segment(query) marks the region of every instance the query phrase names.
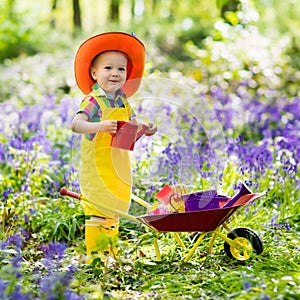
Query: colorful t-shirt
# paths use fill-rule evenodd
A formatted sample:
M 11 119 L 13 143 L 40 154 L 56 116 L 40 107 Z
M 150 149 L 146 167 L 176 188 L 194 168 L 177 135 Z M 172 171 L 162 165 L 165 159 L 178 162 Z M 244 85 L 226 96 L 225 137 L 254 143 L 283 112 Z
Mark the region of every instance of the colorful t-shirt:
M 121 89 L 118 90 L 114 99 L 106 94 L 104 90 L 100 87 L 98 83 L 95 83 L 92 88 L 93 93 L 97 98 L 100 97 L 102 101 L 103 101 L 107 108 L 125 108 L 125 102 L 128 103 L 125 95 Z M 88 94 L 83 100 L 77 113 L 86 113 L 90 122 L 100 122 L 102 117 L 102 112 L 99 104 L 97 100 L 92 96 Z M 133 110 L 128 104 L 129 109 L 130 108 L 131 112 L 130 116 L 130 120 L 131 120 L 137 117 Z M 92 140 L 96 134 L 95 133 L 91 134 L 85 134 L 85 137 L 90 140 Z

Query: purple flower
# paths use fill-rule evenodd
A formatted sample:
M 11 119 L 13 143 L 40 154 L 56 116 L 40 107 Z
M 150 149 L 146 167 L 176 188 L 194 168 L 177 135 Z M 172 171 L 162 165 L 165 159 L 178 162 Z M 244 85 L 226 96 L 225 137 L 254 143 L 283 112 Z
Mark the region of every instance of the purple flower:
M 24 213 L 24 222 L 27 223 L 29 222 L 29 218 L 27 213 Z
M 22 261 L 22 256 L 14 256 L 16 257 L 12 257 L 10 260 L 12 264 L 15 268 L 20 268 L 21 264 L 20 266 L 20 261 Z
M 264 295 L 260 297 L 260 300 L 271 300 L 271 299 L 268 295 Z
M 29 233 L 25 228 L 21 228 L 21 232 L 24 238 L 25 237 L 27 239 L 31 238 L 30 237 L 30 234 Z
M 8 189 L 2 192 L 2 197 L 3 195 L 4 199 L 8 199 L 9 195 L 11 194 L 13 189 L 11 188 L 13 187 L 9 187 Z
M 58 292 L 57 285 L 59 282 L 59 278 L 56 273 L 55 276 L 47 276 L 42 278 L 40 282 L 40 290 L 46 298 L 47 299 L 54 299 L 52 300 L 58 299 L 58 295 L 57 294 Z
M 21 247 L 23 242 L 23 238 L 18 234 L 13 234 L 15 235 L 12 235 L 7 238 L 7 242 L 11 245 L 13 244 L 14 245 L 18 248 L 20 248 Z
M 7 286 L 8 286 L 9 282 L 10 281 L 4 280 L 0 278 L 0 299 L 5 299 L 7 295 L 6 295 L 5 291 Z
M 4 162 L 5 160 L 5 151 L 4 146 L 1 142 L 0 145 L 0 162 Z
M 36 215 L 36 211 L 34 209 L 30 208 L 29 209 L 29 213 L 32 215 Z
M 48 265 L 46 265 L 47 273 L 43 275 L 42 279 L 39 282 L 40 289 L 43 294 L 48 299 L 61 299 L 63 294 L 65 299 L 83 299 L 82 297 L 73 292 L 69 291 L 68 287 L 76 269 L 74 266 L 70 266 L 67 272 L 58 272 L 57 270 L 59 265 L 56 260 L 49 260 Z
M 251 287 L 252 286 L 250 282 L 246 281 L 245 283 L 244 281 L 244 290 L 249 290 Z
M 291 229 L 289 224 L 287 220 L 285 223 L 285 226 L 286 230 L 290 231 Z
M 9 245 L 10 244 L 6 241 L 0 241 L 0 249 L 2 250 L 6 249 Z
M 29 294 L 28 293 L 24 294 L 22 293 L 20 285 L 16 285 L 15 288 L 15 289 L 12 294 L 11 294 L 9 299 L 16 300 L 28 300 L 32 299 L 32 296 Z
M 65 243 L 58 243 L 52 242 L 46 245 L 42 246 L 42 251 L 45 253 L 46 257 L 51 258 L 62 258 L 64 254 L 64 252 L 66 248 L 67 247 Z
M 22 149 L 24 146 L 22 138 L 20 135 L 16 135 L 12 137 L 11 138 L 9 141 L 10 146 L 16 149 Z
M 67 300 L 83 300 L 84 298 L 84 296 L 82 296 L 70 291 L 66 291 L 64 294 L 64 299 Z

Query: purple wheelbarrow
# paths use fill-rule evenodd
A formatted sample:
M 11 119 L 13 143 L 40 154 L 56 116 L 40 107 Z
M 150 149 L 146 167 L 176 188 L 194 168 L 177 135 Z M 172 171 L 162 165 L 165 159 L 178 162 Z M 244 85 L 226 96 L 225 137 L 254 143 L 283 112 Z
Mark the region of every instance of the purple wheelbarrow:
M 121 216 L 136 222 L 142 223 L 156 232 L 158 237 L 154 240 L 154 246 L 156 254 L 157 260 L 161 261 L 161 256 L 158 244 L 158 238 L 161 233 L 172 232 L 176 240 L 182 248 L 187 248 L 179 234 L 181 232 L 201 232 L 200 236 L 196 240 L 184 258 L 184 262 L 188 261 L 207 234 L 212 234 L 207 250 L 210 254 L 216 237 L 220 237 L 224 242 L 224 250 L 228 257 L 243 261 L 248 260 L 254 254 L 260 255 L 263 251 L 263 244 L 259 235 L 254 231 L 248 228 L 238 228 L 231 230 L 227 224 L 228 218 L 236 211 L 243 206 L 254 201 L 264 195 L 264 193 L 252 193 L 250 189 L 243 183 L 238 193 L 232 198 L 220 195 L 214 190 L 197 192 L 192 194 L 185 194 L 181 195 L 185 202 L 185 212 L 150 215 L 149 214 L 136 217 L 118 210 L 112 210 L 111 208 L 102 206 L 100 208 L 109 210 Z M 59 193 L 63 196 L 69 196 L 89 202 L 87 198 L 82 195 L 69 191 L 63 187 Z M 133 194 L 131 199 L 140 204 L 148 209 L 150 204 Z

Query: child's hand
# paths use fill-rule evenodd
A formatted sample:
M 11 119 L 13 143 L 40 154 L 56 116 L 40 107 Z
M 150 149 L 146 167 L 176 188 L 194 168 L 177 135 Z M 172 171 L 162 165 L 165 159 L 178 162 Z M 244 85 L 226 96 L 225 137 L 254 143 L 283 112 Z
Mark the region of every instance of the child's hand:
M 157 126 L 155 124 L 151 123 L 148 124 L 148 128 L 145 132 L 146 137 L 147 136 L 151 136 L 157 132 Z
M 99 131 L 114 134 L 117 132 L 117 120 L 105 120 L 100 122 Z

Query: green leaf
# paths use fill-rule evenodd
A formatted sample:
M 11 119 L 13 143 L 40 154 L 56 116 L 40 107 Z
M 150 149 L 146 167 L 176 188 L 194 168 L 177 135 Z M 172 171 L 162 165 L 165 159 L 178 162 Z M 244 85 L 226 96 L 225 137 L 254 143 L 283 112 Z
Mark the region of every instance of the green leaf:
M 232 0 L 217 0 L 216 3 L 218 9 L 222 9 L 222 7 L 230 2 Z

